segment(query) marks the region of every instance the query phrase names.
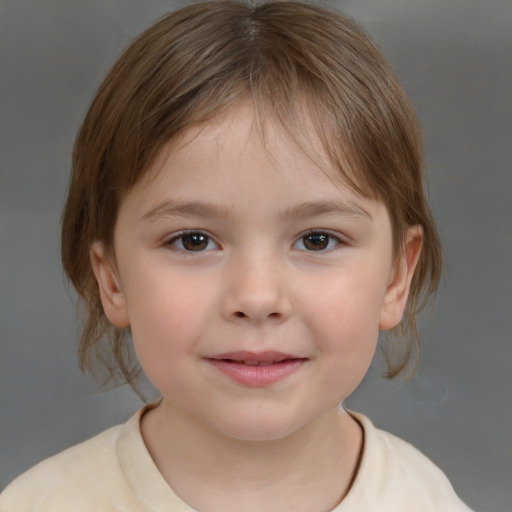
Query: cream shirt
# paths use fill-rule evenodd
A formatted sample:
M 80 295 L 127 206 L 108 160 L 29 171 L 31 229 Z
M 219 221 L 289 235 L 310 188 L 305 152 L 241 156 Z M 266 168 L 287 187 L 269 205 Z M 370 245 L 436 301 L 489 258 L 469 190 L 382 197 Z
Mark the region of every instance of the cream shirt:
M 0 512 L 118 512 L 194 512 L 171 489 L 157 469 L 142 439 L 139 421 L 146 408 L 144 408 L 122 425 L 111 428 L 91 439 L 68 449 L 40 463 L 13 481 L 0 496 Z M 350 491 L 333 512 L 471 512 L 457 497 L 445 475 L 428 459 L 410 444 L 376 428 L 365 416 L 354 414 L 364 429 L 364 446 L 360 467 Z

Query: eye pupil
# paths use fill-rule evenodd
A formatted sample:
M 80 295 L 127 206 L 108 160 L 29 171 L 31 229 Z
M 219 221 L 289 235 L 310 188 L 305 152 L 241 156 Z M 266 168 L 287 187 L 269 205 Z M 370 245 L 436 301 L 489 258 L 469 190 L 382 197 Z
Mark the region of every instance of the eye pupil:
M 328 247 L 329 241 L 329 235 L 322 233 L 313 233 L 308 235 L 303 238 L 304 246 L 309 250 L 322 250 Z
M 183 246 L 186 250 L 193 251 L 199 251 L 204 250 L 207 246 L 209 240 L 207 236 L 199 233 L 184 235 L 182 239 Z

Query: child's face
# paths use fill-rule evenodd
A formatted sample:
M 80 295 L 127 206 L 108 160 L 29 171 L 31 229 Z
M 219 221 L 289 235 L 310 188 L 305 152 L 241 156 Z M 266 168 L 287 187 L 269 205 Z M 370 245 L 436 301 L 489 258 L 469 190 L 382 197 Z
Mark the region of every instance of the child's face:
M 113 237 L 117 268 L 113 273 L 100 244 L 93 245 L 92 258 L 106 313 L 114 325 L 131 327 L 137 353 L 143 368 L 169 405 L 192 421 L 197 421 L 229 436 L 244 439 L 273 439 L 283 437 L 337 410 L 338 404 L 354 390 L 367 370 L 375 350 L 379 328 L 391 328 L 400 320 L 407 295 L 411 258 L 404 256 L 396 263 L 392 249 L 392 230 L 387 210 L 381 202 L 360 197 L 348 187 L 334 184 L 289 141 L 278 126 L 269 124 L 265 146 L 253 125 L 253 112 L 249 107 L 236 109 L 235 116 L 210 125 L 155 164 L 156 173 L 139 181 L 123 200 Z

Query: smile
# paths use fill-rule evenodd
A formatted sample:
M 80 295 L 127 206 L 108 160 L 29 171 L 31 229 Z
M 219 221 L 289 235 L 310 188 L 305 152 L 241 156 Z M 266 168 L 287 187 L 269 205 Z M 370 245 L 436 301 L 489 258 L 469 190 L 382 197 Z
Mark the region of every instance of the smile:
M 232 380 L 240 384 L 250 387 L 264 387 L 275 383 L 287 377 L 296 371 L 309 360 L 306 358 L 272 351 L 257 353 L 243 351 L 239 352 L 220 354 L 206 359 L 211 365 Z

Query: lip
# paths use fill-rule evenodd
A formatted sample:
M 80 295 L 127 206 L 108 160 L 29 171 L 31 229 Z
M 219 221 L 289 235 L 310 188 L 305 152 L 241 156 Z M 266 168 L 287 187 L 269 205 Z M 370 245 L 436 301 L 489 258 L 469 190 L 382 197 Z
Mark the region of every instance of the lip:
M 307 358 L 275 351 L 256 352 L 242 351 L 238 351 L 214 355 L 206 359 L 210 364 L 222 373 L 236 382 L 249 387 L 265 387 L 280 381 L 300 369 L 308 360 Z

